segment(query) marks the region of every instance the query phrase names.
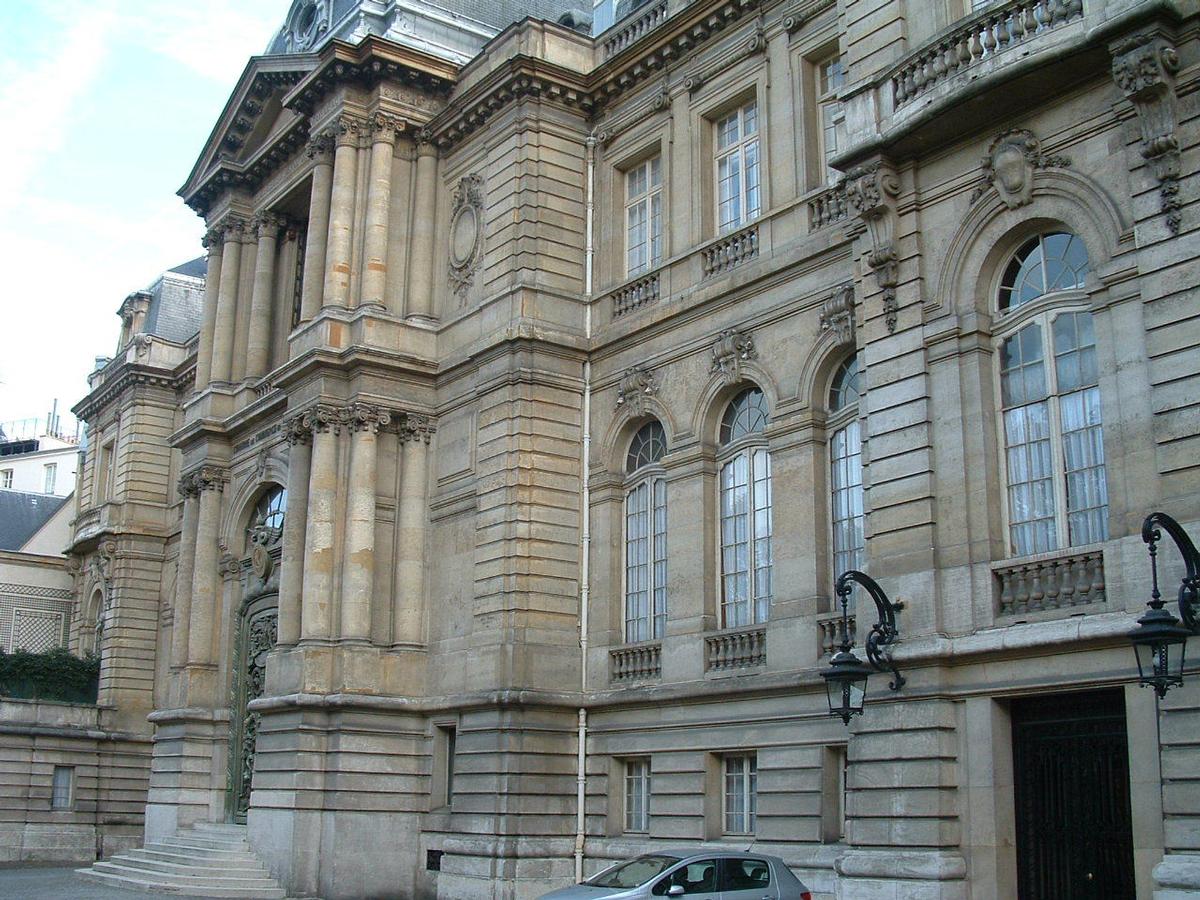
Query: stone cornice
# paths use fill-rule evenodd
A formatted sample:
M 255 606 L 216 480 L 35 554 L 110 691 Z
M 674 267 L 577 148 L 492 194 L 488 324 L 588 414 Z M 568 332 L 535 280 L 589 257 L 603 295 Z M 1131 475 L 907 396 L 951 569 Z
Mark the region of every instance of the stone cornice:
M 188 206 L 201 216 L 205 216 L 221 195 L 228 190 L 254 191 L 259 187 L 300 149 L 306 146 L 309 140 L 309 123 L 303 119 L 297 119 L 270 143 L 265 145 L 250 159 L 240 163 L 232 160 L 223 159 L 199 181 L 196 187 L 189 191 L 185 189 L 180 192 Z
M 180 375 L 173 370 L 152 368 L 137 364 L 123 364 L 123 368 L 106 379 L 104 383 L 87 395 L 72 408 L 72 413 L 78 418 L 84 421 L 91 421 L 97 413 L 117 396 L 130 387 L 141 386 L 153 386 L 175 391 L 180 391 L 195 374 L 191 372 Z

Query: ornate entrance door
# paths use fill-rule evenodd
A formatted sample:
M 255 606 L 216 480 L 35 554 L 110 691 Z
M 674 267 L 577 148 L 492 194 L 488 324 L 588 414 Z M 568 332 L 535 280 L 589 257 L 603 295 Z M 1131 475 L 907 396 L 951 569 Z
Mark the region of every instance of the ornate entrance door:
M 1118 690 L 1057 695 L 1014 701 L 1012 708 L 1019 899 L 1024 900 L 1135 900 L 1127 738 L 1123 693 Z

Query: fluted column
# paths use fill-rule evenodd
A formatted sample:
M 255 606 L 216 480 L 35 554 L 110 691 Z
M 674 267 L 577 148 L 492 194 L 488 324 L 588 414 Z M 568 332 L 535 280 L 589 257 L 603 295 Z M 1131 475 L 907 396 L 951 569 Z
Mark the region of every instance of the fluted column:
M 227 382 L 231 379 L 233 346 L 236 317 L 238 286 L 240 278 L 241 246 L 243 223 L 239 220 L 232 220 L 225 224 L 222 266 L 214 327 L 211 381 Z
M 301 320 L 306 321 L 314 317 L 323 305 L 325 270 L 333 173 L 332 162 L 333 137 L 326 132 L 313 137 L 308 143 L 307 154 L 314 162 L 311 185 L 309 214 L 304 251 L 304 265 L 301 292 Z
M 189 666 L 196 665 L 206 666 L 215 663 L 215 638 L 219 630 L 220 614 L 219 596 L 221 589 L 218 567 L 220 560 L 218 540 L 219 536 L 221 497 L 224 485 L 228 480 L 228 472 L 221 468 L 206 466 L 191 474 L 192 483 L 198 494 L 198 512 L 196 526 L 194 565 L 192 575 L 193 586 L 189 619 L 187 660 Z
M 194 472 L 180 478 L 178 491 L 183 499 L 183 511 L 178 553 L 170 662 L 171 668 L 182 668 L 188 661 L 188 639 L 191 609 L 199 504 Z
M 384 306 L 387 280 L 392 173 L 396 138 L 404 123 L 394 117 L 378 114 L 371 121 L 372 139 L 365 228 L 364 265 L 362 280 L 361 305 L 372 304 Z
M 250 321 L 250 311 L 258 250 L 258 234 L 256 224 L 252 221 L 246 221 L 242 230 L 242 244 L 235 317 L 234 339 L 229 381 L 240 382 L 247 376 L 247 358 Z
M 409 284 L 408 315 L 421 318 L 432 318 L 433 304 L 433 268 L 435 227 L 437 163 L 436 149 L 431 143 L 421 142 L 418 146 L 415 197 L 411 230 L 413 240 Z
M 351 258 L 358 164 L 358 142 L 363 123 L 344 115 L 338 120 L 335 130 L 336 146 L 333 169 L 333 181 L 330 205 L 328 240 L 325 268 L 324 304 L 329 306 L 348 307 L 351 275 Z
M 334 517 L 337 495 L 337 434 L 340 428 L 341 411 L 331 407 L 319 406 L 305 413 L 305 420 L 312 431 L 312 444 L 308 493 L 308 513 L 305 533 L 301 625 L 301 640 L 328 639 L 331 635 L 331 614 L 334 568 Z
M 278 234 L 284 222 L 278 215 L 267 213 L 255 217 L 258 244 L 251 302 L 246 357 L 246 376 L 256 378 L 266 375 L 268 366 L 273 292 Z
M 433 424 L 427 416 L 407 415 L 400 432 L 402 444 L 401 459 L 401 478 L 397 517 L 398 553 L 397 559 L 393 641 L 399 644 L 421 643 L 424 594 L 424 575 L 427 511 L 426 507 L 428 446 L 434 430 Z
M 342 640 L 367 641 L 370 636 L 374 587 L 375 558 L 377 456 L 377 436 L 379 428 L 390 423 L 390 414 L 385 410 L 365 404 L 355 404 L 349 409 L 348 426 L 351 434 L 344 548 L 342 563 L 342 581 L 340 623 Z
M 195 390 L 200 391 L 206 388 L 211 379 L 213 342 L 217 310 L 217 302 L 222 269 L 223 231 L 220 227 L 209 230 L 204 238 L 203 243 L 208 252 L 203 311 L 196 365 Z
M 279 585 L 277 642 L 283 646 L 294 646 L 300 638 L 304 558 L 311 458 L 311 444 L 312 432 L 303 415 L 289 421 L 285 426 L 289 449 L 286 487 L 287 493 L 287 506 L 284 516 Z

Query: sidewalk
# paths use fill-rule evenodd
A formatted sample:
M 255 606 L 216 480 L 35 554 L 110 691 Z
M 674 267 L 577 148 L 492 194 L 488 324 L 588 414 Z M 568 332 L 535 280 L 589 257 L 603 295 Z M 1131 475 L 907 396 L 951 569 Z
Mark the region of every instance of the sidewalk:
M 75 875 L 75 867 L 21 867 L 17 868 L 0 868 L 0 898 L 10 898 L 24 900 L 134 900 L 146 900 L 157 895 L 91 883 Z M 176 900 L 201 900 L 190 896 L 172 893 L 168 895 Z

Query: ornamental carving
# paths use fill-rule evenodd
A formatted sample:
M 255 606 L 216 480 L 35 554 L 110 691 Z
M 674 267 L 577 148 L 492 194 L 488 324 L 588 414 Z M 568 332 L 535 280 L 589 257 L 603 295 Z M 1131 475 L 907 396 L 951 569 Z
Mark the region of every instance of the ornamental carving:
M 286 52 L 297 53 L 306 51 L 313 47 L 328 30 L 330 26 L 331 0 L 301 0 L 294 4 L 289 14 L 284 27 L 285 34 Z
M 1000 134 L 991 144 L 987 153 L 981 161 L 982 181 L 971 196 L 972 204 L 985 194 L 990 187 L 994 187 L 1000 198 L 1010 210 L 1030 203 L 1032 197 L 1034 172 L 1040 169 L 1071 166 L 1070 158 L 1060 155 L 1046 155 L 1041 152 L 1039 139 L 1028 129 L 1013 129 Z
M 756 359 L 758 355 L 752 336 L 735 329 L 730 329 L 722 332 L 714 342 L 712 352 L 711 372 L 720 374 L 726 384 L 734 384 L 742 379 L 742 362 Z
M 381 141 L 393 144 L 398 135 L 406 129 L 408 123 L 402 118 L 383 113 L 376 113 L 370 118 L 369 127 L 373 141 Z
M 1113 56 L 1113 74 L 1115 82 L 1135 107 L 1142 133 L 1141 152 L 1160 184 L 1160 205 L 1170 231 L 1178 234 L 1181 222 L 1181 203 L 1179 196 L 1180 153 L 1177 132 L 1176 90 L 1175 76 L 1181 66 L 1176 49 L 1166 37 L 1151 32 L 1128 37 L 1109 46 Z
M 823 303 L 820 318 L 821 331 L 832 333 L 838 345 L 855 344 L 854 299 L 854 290 L 853 283 L 846 283 L 837 287 Z
M 376 435 L 381 427 L 385 427 L 391 423 L 391 415 L 389 411 L 380 407 L 363 403 L 354 403 L 344 409 L 345 424 L 350 432 L 366 431 Z
M 154 337 L 151 333 L 141 332 L 134 335 L 133 340 L 136 358 L 143 361 L 149 354 L 152 345 L 154 341 Z
M 231 708 L 235 710 L 231 732 L 230 775 L 229 779 L 232 810 L 236 818 L 244 818 L 249 807 L 260 714 L 249 709 L 250 703 L 263 695 L 265 688 L 265 674 L 267 657 L 276 644 L 278 633 L 278 609 L 271 608 L 251 615 L 244 612 L 240 619 L 238 629 L 239 665 L 231 687 Z
M 618 410 L 624 407 L 635 417 L 644 415 L 646 407 L 645 401 L 647 397 L 654 396 L 658 390 L 652 370 L 647 367 L 636 365 L 627 369 L 621 380 L 617 393 L 616 406 Z
M 368 123 L 356 117 L 348 115 L 342 115 L 336 121 L 333 127 L 334 139 L 337 146 L 358 147 L 360 135 L 368 131 Z
M 223 491 L 224 486 L 229 480 L 229 470 L 214 466 L 202 466 L 180 477 L 178 488 L 180 495 L 184 497 L 196 497 L 202 492 L 208 490 Z
M 806 1 L 796 5 L 782 20 L 782 25 L 789 35 L 799 30 L 810 21 L 823 12 L 834 7 L 834 0 L 804 0 Z
M 484 204 L 483 179 L 478 173 L 463 176 L 454 192 L 449 231 L 449 278 L 455 294 L 461 299 L 472 285 L 481 260 L 483 241 L 482 214 Z
M 684 87 L 691 94 L 695 94 L 708 82 L 717 75 L 743 60 L 764 52 L 767 44 L 763 23 L 761 19 L 755 22 L 754 29 L 746 39 L 736 44 L 720 54 L 718 62 L 705 68 L 695 70 L 684 79 Z
M 306 156 L 319 162 L 327 162 L 334 148 L 334 139 L 332 134 L 326 130 L 311 137 L 306 145 Z
M 899 181 L 893 170 L 881 161 L 853 168 L 846 176 L 845 185 L 848 203 L 866 227 L 873 247 L 867 256 L 867 263 L 874 273 L 878 285 L 882 292 L 885 323 L 890 333 L 895 331 L 898 317 L 898 303 L 896 289 L 898 282 L 898 255 L 895 244 L 895 202 L 899 192 Z
M 223 577 L 235 577 L 239 576 L 242 570 L 241 561 L 231 553 L 226 548 L 222 547 L 222 551 L 219 559 L 218 570 Z
M 402 443 L 420 441 L 427 445 L 429 444 L 436 427 L 432 419 L 427 416 L 409 413 L 404 416 L 403 422 L 398 430 L 399 437 Z
M 260 239 L 266 237 L 272 238 L 277 237 L 279 231 L 288 224 L 285 217 L 273 212 L 263 212 L 255 215 L 252 221 L 254 231 Z

